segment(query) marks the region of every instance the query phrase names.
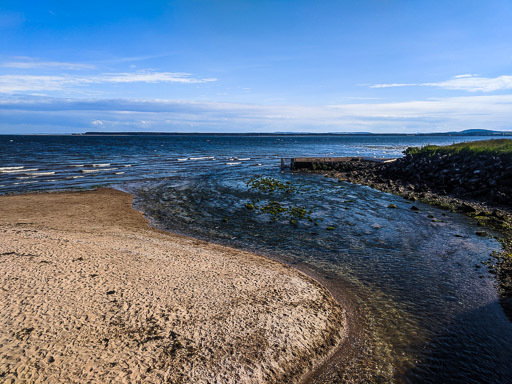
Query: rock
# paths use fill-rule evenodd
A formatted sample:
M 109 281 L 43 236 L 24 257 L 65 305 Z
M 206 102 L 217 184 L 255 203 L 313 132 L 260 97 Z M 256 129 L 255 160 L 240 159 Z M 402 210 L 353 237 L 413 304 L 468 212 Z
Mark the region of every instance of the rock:
M 473 213 L 477 211 L 474 208 L 467 204 L 462 204 L 459 208 L 460 211 L 464 213 Z
M 386 207 L 391 208 L 396 208 L 398 207 L 394 204 L 390 204 Z
M 411 210 L 415 211 L 419 211 L 419 208 L 413 205 L 412 207 L 411 205 Z

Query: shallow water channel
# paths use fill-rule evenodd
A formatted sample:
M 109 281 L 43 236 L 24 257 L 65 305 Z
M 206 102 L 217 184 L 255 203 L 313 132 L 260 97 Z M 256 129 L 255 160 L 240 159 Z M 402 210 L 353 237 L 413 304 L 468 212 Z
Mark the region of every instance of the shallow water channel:
M 314 175 L 283 172 L 276 168 L 263 168 L 262 175 L 298 186 L 299 194 L 278 190 L 271 193 L 247 187 L 248 174 L 225 169 L 184 178 L 177 175 L 163 180 L 133 184 L 128 189 L 136 195 L 136 204 L 158 227 L 263 254 L 291 264 L 309 266 L 329 280 L 329 284 L 340 287 L 350 299 L 353 325 L 359 329 L 353 333 L 350 357 L 338 362 L 328 379 L 343 382 L 359 382 L 506 383 L 512 376 L 512 326 L 499 305 L 494 278 L 483 264 L 499 246 L 495 240 L 475 235 L 480 228 L 463 216 L 368 188 Z M 257 207 L 273 201 L 279 202 L 282 207 L 299 206 L 311 211 L 311 221 L 299 218 L 294 226 L 285 215 L 274 222 L 270 214 L 258 213 Z M 256 209 L 246 209 L 246 203 L 255 203 Z M 389 204 L 395 204 L 397 208 L 388 208 Z M 420 210 L 411 210 L 413 204 Z

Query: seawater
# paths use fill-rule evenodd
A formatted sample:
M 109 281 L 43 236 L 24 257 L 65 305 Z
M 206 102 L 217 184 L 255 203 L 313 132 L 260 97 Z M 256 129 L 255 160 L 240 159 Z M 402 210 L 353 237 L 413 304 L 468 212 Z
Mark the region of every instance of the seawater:
M 142 210 L 156 227 L 260 253 L 293 265 L 310 267 L 342 288 L 350 299 L 359 331 L 352 340 L 351 357 L 340 363 L 338 377 L 342 382 L 508 383 L 512 375 L 512 326 L 499 305 L 495 279 L 484 267 L 476 268 L 500 247 L 495 240 L 474 235 L 479 228 L 466 217 L 414 202 L 420 211 L 412 211 L 410 201 L 366 187 L 344 183 L 317 175 L 289 173 L 280 169 L 280 158 L 299 156 L 342 156 L 399 157 L 406 147 L 428 144 L 443 144 L 483 138 L 395 136 L 313 136 L 223 137 L 204 136 L 0 136 L 0 193 L 16 193 L 43 190 L 69 189 L 108 185 L 134 193 L 136 207 Z M 245 203 L 258 201 L 262 204 L 271 201 L 308 208 L 317 224 L 302 219 L 295 227 L 286 220 L 271 221 L 269 216 L 246 208 Z M 302 194 L 276 192 L 272 195 L 246 187 L 247 180 L 258 175 L 271 177 L 294 184 L 300 183 L 310 189 Z M 387 208 L 389 204 L 396 204 L 396 209 Z

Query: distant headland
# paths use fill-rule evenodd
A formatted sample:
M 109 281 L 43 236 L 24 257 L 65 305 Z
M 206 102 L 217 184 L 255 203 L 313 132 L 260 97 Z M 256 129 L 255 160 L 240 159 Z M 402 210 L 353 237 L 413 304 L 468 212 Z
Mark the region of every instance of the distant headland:
M 349 136 L 358 135 L 381 136 L 512 136 L 512 131 L 497 131 L 482 129 L 468 129 L 470 130 L 434 133 L 383 133 L 361 132 L 330 132 L 322 133 L 300 132 L 280 132 L 258 133 L 253 132 L 243 133 L 225 133 L 193 132 L 189 133 L 185 132 L 87 132 L 73 135 L 102 136 L 176 136 L 292 136 Z

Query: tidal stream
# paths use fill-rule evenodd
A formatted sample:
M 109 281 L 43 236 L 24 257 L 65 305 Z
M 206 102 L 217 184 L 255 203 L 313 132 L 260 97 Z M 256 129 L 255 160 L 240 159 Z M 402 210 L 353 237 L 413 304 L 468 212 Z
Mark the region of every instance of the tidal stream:
M 290 193 L 283 191 L 268 192 L 247 188 L 246 177 L 230 170 L 211 172 L 195 179 L 169 179 L 164 182 L 139 185 L 133 191 L 137 197 L 136 204 L 158 227 L 252 251 L 292 264 L 311 266 L 329 275 L 330 284 L 341 284 L 358 312 L 357 322 L 360 329 L 359 350 L 340 372 L 340 380 L 358 382 L 365 380 L 380 382 L 490 382 L 505 383 L 511 377 L 512 327 L 498 303 L 494 278 L 482 264 L 499 246 L 495 240 L 475 235 L 479 229 L 464 216 L 415 202 L 416 210 L 412 210 L 410 201 L 366 187 L 344 183 L 317 175 L 283 173 L 276 169 L 267 169 L 263 175 L 287 183 L 307 186 L 308 192 Z M 273 216 L 245 207 L 253 201 L 257 207 L 276 201 L 282 206 L 299 206 L 311 211 L 312 222 L 302 218 L 293 226 L 287 216 L 273 222 Z M 398 208 L 388 208 L 392 203 Z

